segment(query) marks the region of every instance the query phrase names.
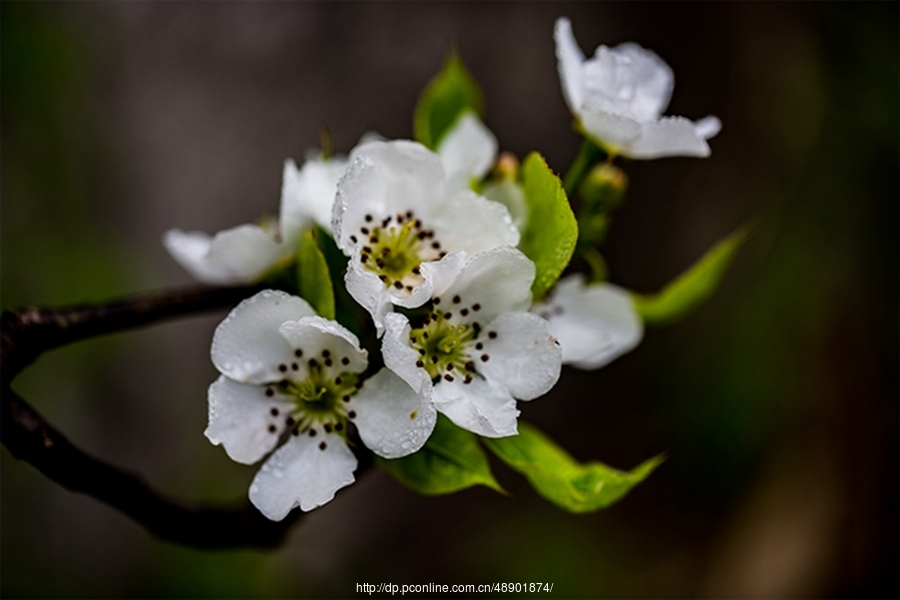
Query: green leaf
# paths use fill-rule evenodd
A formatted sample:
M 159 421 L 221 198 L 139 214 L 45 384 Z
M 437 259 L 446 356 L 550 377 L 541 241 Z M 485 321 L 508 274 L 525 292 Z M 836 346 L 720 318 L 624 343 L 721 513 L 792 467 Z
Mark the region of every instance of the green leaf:
M 325 257 L 317 244 L 315 232 L 311 230 L 305 230 L 301 236 L 298 254 L 297 266 L 298 286 L 300 296 L 307 300 L 320 316 L 331 320 L 335 319 L 335 302 L 333 285 Z
M 539 153 L 533 152 L 526 157 L 522 167 L 523 189 L 528 209 L 529 218 L 521 237 L 519 248 L 536 264 L 536 275 L 532 287 L 535 302 L 554 284 L 571 259 L 578 237 L 578 226 L 559 178 L 552 171 Z
M 748 224 L 718 242 L 698 261 L 659 292 L 651 295 L 633 294 L 636 309 L 647 325 L 659 325 L 671 323 L 685 317 L 704 302 L 713 294 L 736 253 L 756 228 L 756 224 Z
M 565 510 L 577 513 L 592 512 L 609 506 L 622 498 L 636 485 L 645 479 L 664 459 L 662 455 L 649 459 L 628 472 L 615 469 L 598 462 L 580 464 L 534 426 L 519 421 L 519 435 L 504 438 L 484 439 L 486 446 L 513 469 L 525 475 L 535 490 L 542 496 Z
M 413 127 L 415 139 L 431 149 L 436 149 L 442 137 L 465 111 L 474 111 L 481 116 L 483 107 L 482 95 L 478 85 L 464 66 L 457 52 L 451 51 L 447 58 L 441 71 L 427 86 L 421 96 L 415 111 Z
M 454 425 L 451 421 L 442 415 L 438 415 L 438 420 L 434 431 L 425 446 L 415 454 L 402 458 L 389 460 L 376 457 L 377 465 L 390 474 L 402 484 L 416 492 L 427 495 L 437 495 L 453 493 L 476 485 L 484 485 L 501 493 L 505 493 L 491 473 L 486 454 L 479 445 L 475 435 Z

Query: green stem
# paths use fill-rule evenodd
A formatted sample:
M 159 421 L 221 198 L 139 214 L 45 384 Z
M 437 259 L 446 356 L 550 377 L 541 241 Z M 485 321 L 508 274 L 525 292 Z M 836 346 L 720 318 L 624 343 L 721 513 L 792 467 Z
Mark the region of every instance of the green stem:
M 582 145 L 576 158 L 566 174 L 564 180 L 564 188 L 568 197 L 571 198 L 578 189 L 583 179 L 591 167 L 604 155 L 604 151 L 594 143 L 588 139 L 584 139 Z

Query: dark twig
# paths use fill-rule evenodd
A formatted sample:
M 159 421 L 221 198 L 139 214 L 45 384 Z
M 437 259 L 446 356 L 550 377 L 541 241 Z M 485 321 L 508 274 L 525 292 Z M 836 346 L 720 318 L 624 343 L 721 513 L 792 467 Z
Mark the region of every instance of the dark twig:
M 0 372 L 2 379 L 0 402 L 2 406 L 0 434 L 3 443 L 15 457 L 30 463 L 51 479 L 73 491 L 85 493 L 122 511 L 160 538 L 185 545 L 206 548 L 219 548 L 243 546 L 270 547 L 280 544 L 291 525 L 303 514 L 296 510 L 281 522 L 269 521 L 247 502 L 235 507 L 187 506 L 179 504 L 158 494 L 140 477 L 126 472 L 88 455 L 76 447 L 9 387 L 13 378 L 43 352 L 56 347 L 95 336 L 145 325 L 165 319 L 231 306 L 255 292 L 259 288 L 200 288 L 191 290 L 143 296 L 99 305 L 86 305 L 55 310 L 32 308 L 3 313 L 0 317 Z

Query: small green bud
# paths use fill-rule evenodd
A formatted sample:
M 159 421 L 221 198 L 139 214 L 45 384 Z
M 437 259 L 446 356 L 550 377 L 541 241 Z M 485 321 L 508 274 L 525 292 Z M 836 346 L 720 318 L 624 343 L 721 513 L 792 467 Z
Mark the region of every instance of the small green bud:
M 583 182 L 580 188 L 580 193 L 584 202 L 581 213 L 608 213 L 620 206 L 628 186 L 628 178 L 622 170 L 613 164 L 600 164 L 593 168 Z

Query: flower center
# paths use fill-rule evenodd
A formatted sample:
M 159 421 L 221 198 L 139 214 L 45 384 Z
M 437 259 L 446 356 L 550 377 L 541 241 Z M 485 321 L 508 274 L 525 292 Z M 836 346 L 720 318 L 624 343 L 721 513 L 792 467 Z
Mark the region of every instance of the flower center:
M 424 368 L 435 383 L 442 378 L 453 382 L 456 376 L 463 378 L 464 383 L 470 383 L 475 373 L 475 363 L 470 355 L 470 351 L 480 332 L 480 327 L 476 324 L 454 324 L 449 317 L 438 313 L 434 313 L 424 319 L 422 327 L 410 330 L 410 345 L 419 352 L 420 357 L 416 364 L 420 368 Z
M 350 236 L 352 243 L 362 243 L 361 262 L 370 270 L 376 273 L 385 285 L 410 292 L 424 281 L 420 271 L 420 263 L 443 258 L 446 254 L 438 241 L 434 240 L 434 231 L 423 228 L 422 221 L 416 218 L 412 211 L 386 217 L 379 224 L 369 225 L 376 220 L 369 213 L 365 217 L 367 225 L 360 227 L 361 239 L 355 235 Z

